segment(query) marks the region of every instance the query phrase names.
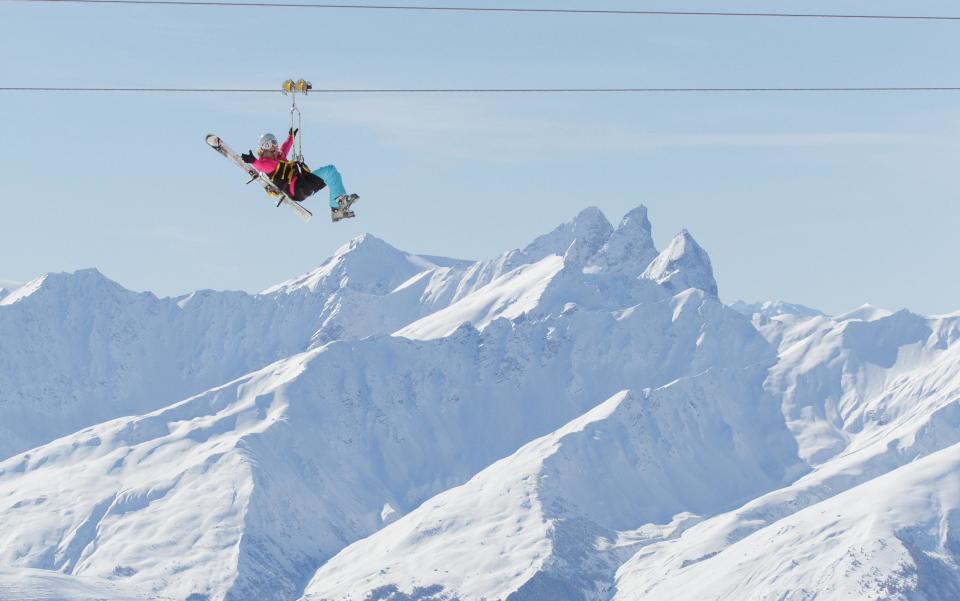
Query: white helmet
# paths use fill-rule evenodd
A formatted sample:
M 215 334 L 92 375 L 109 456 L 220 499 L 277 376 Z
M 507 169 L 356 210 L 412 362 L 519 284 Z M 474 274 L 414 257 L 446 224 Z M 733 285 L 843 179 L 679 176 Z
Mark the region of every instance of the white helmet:
M 258 147 L 263 150 L 277 149 L 278 145 L 278 141 L 276 137 L 271 133 L 264 133 L 260 138 L 258 143 Z

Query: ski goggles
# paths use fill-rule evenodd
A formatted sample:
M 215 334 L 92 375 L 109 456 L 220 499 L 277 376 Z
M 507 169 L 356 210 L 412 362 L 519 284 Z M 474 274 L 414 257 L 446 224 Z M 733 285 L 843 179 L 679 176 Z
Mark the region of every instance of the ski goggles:
M 277 139 L 274 135 L 270 134 L 265 134 L 258 140 L 258 148 L 265 150 L 276 150 L 278 147 L 278 143 Z

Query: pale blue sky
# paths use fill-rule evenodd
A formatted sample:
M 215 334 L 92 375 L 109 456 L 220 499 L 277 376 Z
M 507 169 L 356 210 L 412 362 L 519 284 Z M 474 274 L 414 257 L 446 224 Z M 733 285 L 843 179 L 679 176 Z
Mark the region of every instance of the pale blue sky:
M 614 223 L 636 204 L 647 204 L 659 246 L 685 226 L 711 254 L 724 300 L 781 298 L 840 313 L 864 302 L 931 313 L 960 309 L 955 235 L 959 218 L 960 93 L 812 95 L 312 96 L 302 101 L 307 162 L 339 165 L 349 189 L 361 195 L 357 219 L 333 226 L 323 213 L 326 200 L 307 202 L 320 218 L 305 226 L 286 210 L 276 209 L 237 171 L 203 144 L 204 133 L 216 132 L 237 149 L 249 149 L 262 132 L 286 130 L 289 100 L 281 95 L 0 94 L 3 130 L 0 235 L 0 280 L 26 281 L 42 273 L 96 267 L 128 288 L 172 295 L 198 288 L 258 290 L 319 265 L 337 246 L 366 230 L 407 251 L 482 259 L 525 243 L 592 204 L 600 207 Z M 0 4 L 0 86 L 274 87 L 287 77 L 306 77 L 317 87 L 560 87 L 960 85 L 954 62 L 960 54 L 960 23 L 938 23 L 424 13 Z M 960 14 L 954 1 L 662 1 L 512 0 L 484 5 Z

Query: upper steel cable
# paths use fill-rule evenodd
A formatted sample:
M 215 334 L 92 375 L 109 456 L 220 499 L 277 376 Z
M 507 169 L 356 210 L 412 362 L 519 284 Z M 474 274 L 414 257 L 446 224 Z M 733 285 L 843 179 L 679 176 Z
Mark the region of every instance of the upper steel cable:
M 855 14 L 762 12 L 697 11 L 657 10 L 535 8 L 513 7 L 438 6 L 408 5 L 335 4 L 321 3 L 253 2 L 212 1 L 198 0 L 0 0 L 7 2 L 105 4 L 222 7 L 336 9 L 349 10 L 410 11 L 545 14 L 662 16 L 675 17 L 732 17 L 755 18 L 811 19 L 862 20 L 956 21 L 960 21 L 960 16 Z

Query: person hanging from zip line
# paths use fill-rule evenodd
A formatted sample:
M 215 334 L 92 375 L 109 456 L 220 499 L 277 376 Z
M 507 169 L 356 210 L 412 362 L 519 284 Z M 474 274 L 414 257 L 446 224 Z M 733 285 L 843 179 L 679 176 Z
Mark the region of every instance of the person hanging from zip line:
M 271 133 L 265 133 L 260 138 L 255 156 L 252 150 L 240 155 L 243 161 L 268 176 L 276 186 L 287 194 L 295 201 L 300 202 L 326 187 L 329 187 L 329 200 L 333 222 L 354 215 L 348 208 L 360 198 L 355 194 L 348 194 L 345 189 L 339 171 L 331 164 L 311 171 L 302 160 L 287 161 L 288 154 L 293 146 L 295 137 L 299 130 L 291 127 L 284 143 L 278 146 L 278 139 Z

